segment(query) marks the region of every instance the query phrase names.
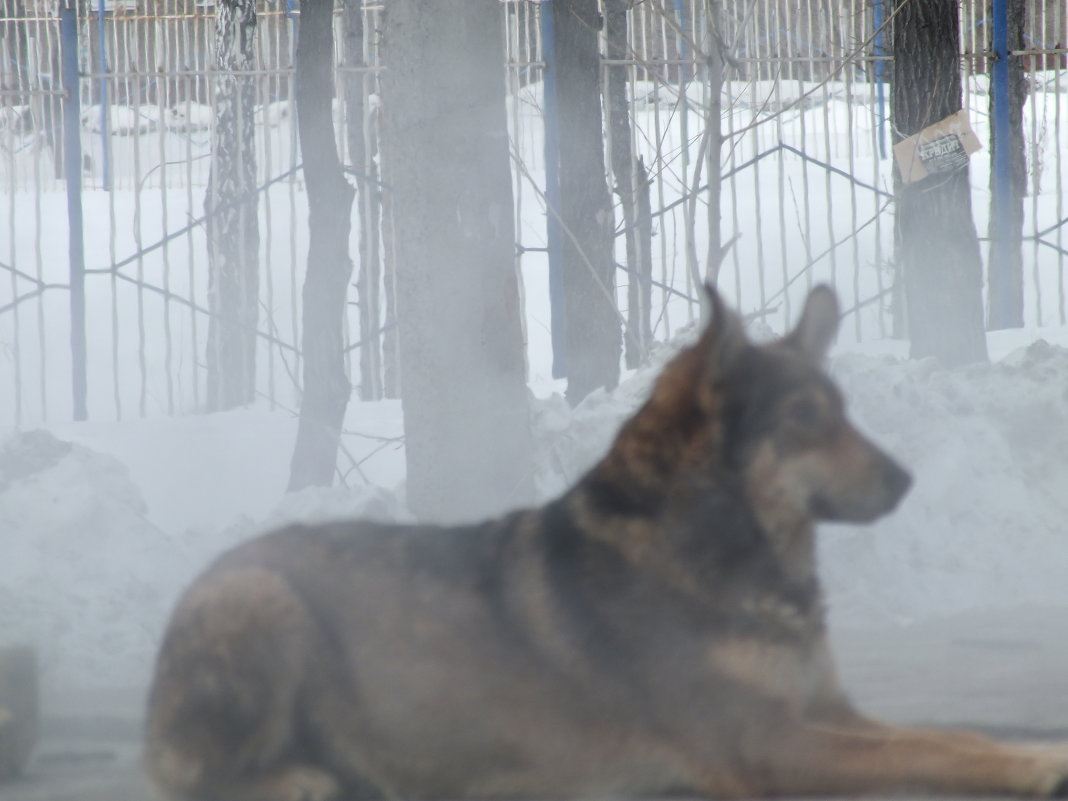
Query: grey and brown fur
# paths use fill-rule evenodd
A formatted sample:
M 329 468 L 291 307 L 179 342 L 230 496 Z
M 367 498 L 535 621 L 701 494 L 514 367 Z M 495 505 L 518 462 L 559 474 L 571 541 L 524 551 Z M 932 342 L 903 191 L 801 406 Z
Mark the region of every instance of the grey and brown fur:
M 353 798 L 554 798 L 685 795 L 706 797 L 897 792 L 1052 795 L 1068 793 L 1068 750 L 1014 748 L 971 734 L 897 728 L 858 714 L 840 688 L 827 642 L 814 554 L 814 524 L 819 520 L 870 521 L 892 510 L 908 489 L 909 475 L 848 423 L 839 391 L 819 367 L 837 328 L 837 305 L 832 291 L 820 287 L 811 294 L 796 330 L 764 347 L 749 343 L 739 320 L 710 289 L 711 322 L 698 341 L 667 364 L 643 407 L 624 425 L 608 454 L 566 494 L 546 506 L 461 528 L 352 522 L 284 529 L 253 540 L 220 557 L 179 601 L 160 653 L 148 709 L 147 769 L 166 798 L 208 801 L 316 801 Z

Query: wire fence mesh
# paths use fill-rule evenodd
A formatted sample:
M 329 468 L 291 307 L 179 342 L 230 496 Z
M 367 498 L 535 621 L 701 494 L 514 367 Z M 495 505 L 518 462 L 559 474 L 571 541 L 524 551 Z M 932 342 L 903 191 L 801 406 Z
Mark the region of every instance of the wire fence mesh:
M 776 329 L 789 323 L 806 288 L 819 279 L 835 284 L 848 311 L 842 337 L 862 341 L 895 333 L 891 140 L 889 104 L 890 54 L 885 25 L 893 0 L 642 0 L 630 8 L 627 56 L 603 64 L 626 69 L 632 151 L 641 158 L 651 204 L 653 278 L 652 329 L 663 340 L 697 315 L 692 253 L 705 253 L 715 212 L 704 189 L 713 170 L 722 176 L 721 239 L 731 242 L 718 281 L 735 303 Z M 209 307 L 204 208 L 213 136 L 215 10 L 206 0 L 102 0 L 79 8 L 77 40 L 85 243 L 90 418 L 101 419 L 177 414 L 203 408 Z M 0 0 L 0 425 L 21 427 L 70 417 L 71 371 L 66 179 L 63 170 L 59 24 L 54 3 Z M 300 302 L 308 234 L 293 103 L 294 44 L 300 8 L 263 4 L 256 31 L 255 151 L 260 187 L 261 268 L 258 394 L 274 407 L 294 410 L 299 402 Z M 1029 3 L 1023 58 L 1031 88 L 1024 111 L 1030 186 L 1025 219 L 1028 325 L 1065 325 L 1064 160 L 1066 145 L 1065 5 L 1060 0 Z M 512 141 L 518 262 L 526 285 L 531 353 L 547 351 L 548 322 L 541 1 L 505 2 L 502 25 Z M 989 143 L 989 20 L 984 2 L 964 0 L 961 11 L 964 105 L 981 140 Z M 364 2 L 366 68 L 337 68 L 338 98 L 347 82 L 356 80 L 365 99 L 362 126 L 374 131 L 381 106 L 377 89 L 377 54 L 387 6 Z M 718 117 L 726 142 L 719 164 L 702 154 L 701 142 L 715 108 L 707 75 L 710 36 L 721 36 L 730 54 Z M 971 160 L 977 228 L 986 231 L 990 166 L 982 153 Z M 631 275 L 622 235 L 617 238 L 620 308 L 625 312 Z M 334 115 L 343 160 L 349 162 L 344 114 L 340 101 Z M 549 387 L 547 367 L 531 362 L 532 381 Z M 358 307 L 351 303 L 347 330 L 360 332 Z M 390 230 L 373 257 L 389 259 Z M 349 352 L 382 344 L 353 337 Z M 354 226 L 352 254 L 358 254 L 359 225 Z

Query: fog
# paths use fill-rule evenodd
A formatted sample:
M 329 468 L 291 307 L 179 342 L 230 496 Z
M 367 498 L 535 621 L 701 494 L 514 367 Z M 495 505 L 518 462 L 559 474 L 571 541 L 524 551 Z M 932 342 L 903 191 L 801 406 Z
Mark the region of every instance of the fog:
M 888 718 L 912 722 L 971 723 L 997 731 L 1052 738 L 1067 720 L 1068 531 L 1068 334 L 1051 328 L 1042 340 L 1029 330 L 991 335 L 994 363 L 953 370 L 904 358 L 904 342 L 845 344 L 832 352 L 829 369 L 844 390 L 856 423 L 915 473 L 915 486 L 896 513 L 868 527 L 823 526 L 821 564 L 842 676 L 864 706 Z M 259 408 L 213 415 L 77 424 L 58 421 L 24 433 L 7 433 L 0 448 L 0 526 L 4 533 L 4 558 L 0 562 L 0 628 L 6 642 L 33 642 L 39 655 L 44 736 L 34 771 L 67 776 L 74 787 L 91 775 L 126 788 L 136 756 L 143 696 L 164 622 L 177 593 L 217 552 L 259 531 L 287 522 L 350 517 L 406 519 L 401 407 L 397 401 L 352 402 L 348 420 L 363 435 L 352 444 L 362 475 L 349 486 L 284 495 L 287 462 L 296 426 L 291 414 Z M 649 366 L 629 374 L 616 393 L 597 392 L 573 410 L 550 381 L 542 381 L 533 404 L 536 479 L 540 499 L 560 493 L 605 451 L 619 425 L 639 404 L 674 345 L 665 345 Z M 531 373 L 548 374 L 548 352 L 531 349 Z M 538 313 L 538 291 L 530 282 L 527 308 Z M 0 799 L 32 798 L 16 790 L 0 790 Z
M 247 409 L 203 415 L 192 375 L 203 367 L 185 322 L 160 324 L 168 304 L 102 280 L 89 286 L 91 373 L 88 422 L 71 422 L 66 296 L 45 295 L 20 319 L 0 316 L 0 645 L 30 643 L 39 658 L 41 741 L 24 783 L 0 788 L 0 801 L 76 798 L 87 786 L 112 799 L 140 798 L 145 790 L 136 770 L 145 694 L 165 623 L 178 594 L 218 553 L 255 534 L 291 522 L 363 517 L 406 521 L 404 427 L 401 401 L 350 401 L 345 420 L 343 486 L 285 494 L 300 394 L 282 376 L 294 367 L 276 354 L 264 399 Z M 1027 271 L 1027 326 L 987 335 L 992 363 L 952 369 L 907 358 L 908 342 L 888 338 L 884 303 L 854 309 L 852 301 L 882 293 L 893 229 L 889 219 L 832 265 L 824 263 L 806 277 L 833 281 L 851 309 L 828 365 L 859 427 L 912 471 L 914 487 L 895 513 L 870 526 L 823 526 L 819 543 L 820 567 L 843 681 L 864 708 L 887 719 L 913 723 L 968 724 L 993 732 L 1046 739 L 1065 735 L 1068 723 L 1068 327 L 1048 324 L 1058 286 L 1050 271 Z M 676 294 L 658 296 L 657 344 L 649 364 L 625 372 L 618 390 L 594 392 L 574 409 L 562 398 L 567 383 L 553 378 L 545 229 L 543 141 L 535 125 L 542 99 L 536 83 L 511 98 L 508 111 L 520 167 L 513 169 L 519 242 L 529 248 L 520 265 L 537 498 L 540 503 L 561 493 L 604 453 L 622 422 L 641 405 L 665 360 L 695 336 L 697 306 L 680 296 L 696 292 L 682 265 L 686 237 L 675 217 L 658 224 L 658 277 Z M 835 241 L 848 207 L 854 223 L 879 212 L 884 200 L 822 175 L 809 189 L 806 163 L 780 161 L 778 169 L 723 187 L 739 235 L 721 280 L 731 304 L 760 319 L 749 327 L 757 339 L 785 332 L 803 299 L 806 281 L 795 281 L 809 253 Z M 161 239 L 199 212 L 203 187 L 168 182 L 141 196 L 138 144 L 116 139 L 114 169 L 129 181 L 110 193 L 91 186 L 86 193 L 87 247 L 96 266 L 137 241 Z M 277 330 L 297 330 L 300 267 L 272 255 L 307 252 L 303 185 L 280 185 L 265 192 L 261 228 L 271 232 L 265 267 L 281 297 L 270 310 Z M 63 189 L 52 187 L 26 202 L 14 192 L 0 194 L 0 219 L 10 221 L 12 260 L 40 264 L 42 281 L 63 281 L 67 242 L 48 233 L 66 209 Z M 787 131 L 823 123 L 828 142 L 852 124 L 853 109 L 835 99 L 822 119 L 790 118 Z M 872 151 L 857 158 L 853 169 L 887 186 L 892 167 Z M 190 264 L 202 242 L 175 240 L 165 258 Z M 665 125 L 664 147 L 676 154 L 687 145 L 676 119 Z M 800 218 L 839 221 L 810 242 Z M 205 295 L 177 270 L 167 291 Z M 268 146 L 287 151 L 290 132 L 277 127 Z M 738 159 L 760 152 L 762 132 L 739 148 Z M 661 198 L 669 204 L 684 194 L 684 179 Z M 987 169 L 977 162 L 972 182 L 985 187 Z M 705 250 L 708 232 L 697 231 L 695 248 Z M 783 204 L 787 192 L 794 200 L 787 225 Z M 641 123 L 652 126 L 653 111 L 638 111 Z M 1052 207 L 1060 200 L 1047 194 L 1034 202 Z M 0 708 L 7 690 L 0 663 Z

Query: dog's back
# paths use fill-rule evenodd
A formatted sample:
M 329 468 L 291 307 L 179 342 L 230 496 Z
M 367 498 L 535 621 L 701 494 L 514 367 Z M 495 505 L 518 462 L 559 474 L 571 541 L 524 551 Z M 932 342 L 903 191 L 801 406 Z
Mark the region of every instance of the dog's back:
M 897 730 L 862 718 L 840 691 L 827 645 L 814 553 L 815 520 L 869 521 L 891 510 L 908 488 L 908 474 L 848 424 L 840 395 L 819 366 L 838 324 L 833 294 L 815 290 L 794 332 L 761 348 L 746 340 L 740 321 L 711 293 L 712 321 L 699 340 L 667 365 L 642 409 L 624 424 L 610 452 L 564 496 L 544 506 L 480 525 L 454 528 L 346 523 L 283 530 L 246 543 L 220 558 L 181 598 L 163 642 L 149 703 L 147 766 L 158 785 L 172 798 L 220 801 L 322 801 L 343 797 L 468 798 L 689 795 L 714 796 L 853 793 L 910 789 L 938 792 L 1049 793 L 1063 787 L 1068 759 L 1001 746 L 974 736 Z

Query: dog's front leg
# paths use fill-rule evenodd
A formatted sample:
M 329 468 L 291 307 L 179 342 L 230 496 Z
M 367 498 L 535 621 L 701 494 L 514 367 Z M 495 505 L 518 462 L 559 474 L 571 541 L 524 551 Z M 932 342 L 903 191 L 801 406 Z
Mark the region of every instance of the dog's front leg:
M 868 722 L 862 725 L 799 722 L 786 725 L 769 737 L 756 791 L 784 795 L 809 795 L 900 792 L 909 791 L 956 794 L 1068 797 L 1068 747 L 1047 748 L 1004 745 L 976 734 L 902 728 Z

